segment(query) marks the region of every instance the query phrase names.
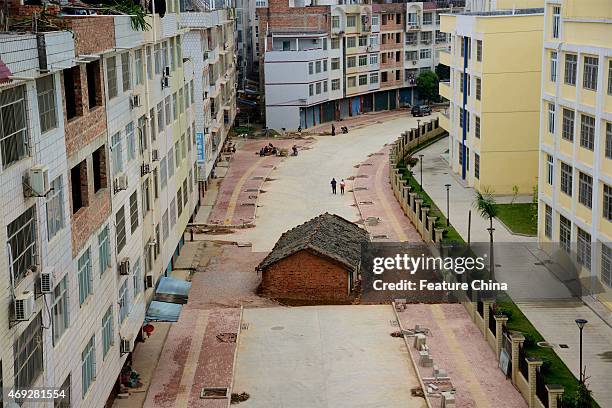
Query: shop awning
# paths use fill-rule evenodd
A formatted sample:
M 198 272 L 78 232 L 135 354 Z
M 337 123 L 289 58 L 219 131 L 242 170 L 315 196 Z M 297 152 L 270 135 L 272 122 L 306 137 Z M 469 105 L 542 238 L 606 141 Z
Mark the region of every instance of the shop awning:
M 183 304 L 187 303 L 189 291 L 191 287 L 191 282 L 179 279 L 168 277 L 161 277 L 161 278 L 157 287 L 155 296 L 155 300 L 173 303 Z
M 182 309 L 182 305 L 174 303 L 158 301 L 154 300 L 150 304 L 145 317 L 145 321 L 170 322 L 177 322 L 179 318 Z

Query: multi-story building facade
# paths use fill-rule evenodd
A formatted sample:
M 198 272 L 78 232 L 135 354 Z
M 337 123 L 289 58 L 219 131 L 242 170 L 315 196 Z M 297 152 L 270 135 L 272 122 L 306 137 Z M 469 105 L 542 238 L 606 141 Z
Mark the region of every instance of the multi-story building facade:
M 42 22 L 38 32 L 18 33 L 10 32 L 0 35 L 0 52 L 3 68 L 0 80 L 1 160 L 0 178 L 3 188 L 0 239 L 8 249 L 0 254 L 0 275 L 7 284 L 0 287 L 0 386 L 20 388 L 49 387 L 65 390 L 64 406 L 100 407 L 113 395 L 120 372 L 140 336 L 148 304 L 153 298 L 156 284 L 161 276 L 171 271 L 182 246 L 184 229 L 196 210 L 198 201 L 195 118 L 197 114 L 195 86 L 194 64 L 182 55 L 184 31 L 180 22 L 178 1 L 167 2 L 164 16 L 147 14 L 145 30 L 134 30 L 130 16 L 70 15 L 71 10 L 49 5 L 47 12 L 55 30 L 46 32 Z M 11 3 L 11 13 L 30 16 L 39 9 Z
M 265 112 L 267 127 L 292 129 L 312 127 L 319 124 L 374 111 L 387 110 L 416 103 L 418 98 L 415 93 L 416 77 L 425 70 L 436 70 L 439 52 L 448 47 L 447 36 L 439 31 L 439 16 L 444 12 L 459 12 L 461 8 L 453 7 L 453 2 L 432 2 L 386 3 L 321 1 L 311 5 L 308 1 L 270 0 L 265 7 L 257 8 L 259 27 L 255 33 L 259 43 L 261 89 L 265 90 Z
M 195 113 L 195 131 L 198 148 L 199 181 L 206 187 L 236 115 L 237 62 L 236 57 L 235 18 L 233 9 L 220 2 L 214 10 L 199 10 L 198 8 L 184 9 L 181 14 L 181 25 L 186 31 L 184 35 L 184 53 L 196 72 L 194 83 Z
M 547 0 L 545 7 L 541 86 L 539 202 L 539 241 L 545 249 L 551 243 L 574 255 L 589 293 L 595 296 L 612 310 L 612 222 L 612 47 L 610 43 L 612 28 L 612 9 L 607 1 Z
M 442 31 L 451 34 L 450 51 L 440 53 L 440 62 L 450 67 L 450 81 L 439 83 L 440 96 L 449 101 L 449 108 L 440 118 L 440 125 L 449 132 L 449 160 L 451 169 L 468 185 L 478 190 L 490 189 L 496 194 L 512 194 L 516 187 L 521 194 L 531 194 L 537 185 L 539 102 L 539 92 L 543 19 L 542 1 L 508 2 L 501 0 L 496 2 L 497 7 L 491 7 L 492 2 L 474 2 L 466 5 L 466 12 L 455 15 L 442 15 Z M 514 5 L 527 7 L 519 9 Z

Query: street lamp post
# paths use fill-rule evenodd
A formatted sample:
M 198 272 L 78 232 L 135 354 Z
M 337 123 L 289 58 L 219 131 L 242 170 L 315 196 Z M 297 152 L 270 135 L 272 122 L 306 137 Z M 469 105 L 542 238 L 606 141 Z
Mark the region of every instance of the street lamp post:
M 584 384 L 583 367 L 583 358 L 582 354 L 583 346 L 583 330 L 584 326 L 588 323 L 588 321 L 584 319 L 576 319 L 575 321 L 580 331 L 580 345 L 579 352 L 580 374 L 580 382 Z
M 451 184 L 445 184 L 446 189 L 447 213 L 447 226 L 450 226 L 450 220 L 449 203 L 449 190 L 451 186 Z
M 419 154 L 420 168 L 420 183 L 421 191 L 423 191 L 424 190 L 423 185 L 423 159 L 424 155 L 423 154 Z
M 420 137 L 420 124 L 421 120 L 419 119 L 417 119 L 417 137 Z

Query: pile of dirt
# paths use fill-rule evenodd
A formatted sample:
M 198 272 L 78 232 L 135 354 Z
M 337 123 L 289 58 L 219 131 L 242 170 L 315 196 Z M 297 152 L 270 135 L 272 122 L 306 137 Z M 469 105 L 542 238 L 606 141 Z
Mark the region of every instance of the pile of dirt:
M 241 402 L 247 401 L 250 397 L 250 395 L 248 393 L 244 392 L 240 393 L 232 393 L 231 396 L 231 404 L 238 404 Z
M 404 334 L 400 331 L 397 331 L 390 333 L 391 338 L 392 337 L 399 338 L 403 338 L 404 336 Z

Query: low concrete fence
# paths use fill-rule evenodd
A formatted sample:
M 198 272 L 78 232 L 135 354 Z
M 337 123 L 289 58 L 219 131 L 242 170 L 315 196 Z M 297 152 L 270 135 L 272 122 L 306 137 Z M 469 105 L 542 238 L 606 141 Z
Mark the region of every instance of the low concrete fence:
M 494 351 L 500 367 L 507 367 L 506 374 L 528 403 L 529 408 L 558 408 L 564 391 L 563 386 L 552 384 L 544 384 L 542 373 L 543 360 L 536 358 L 526 358 L 523 352 L 524 337 L 522 333 L 508 330 L 505 325 L 509 317 L 495 314 L 495 302 L 491 300 L 477 301 L 472 292 L 455 291 L 454 295 L 459 299 L 491 348 Z M 418 191 L 414 191 L 403 177 L 397 165 L 444 133 L 444 129 L 440 128 L 437 118 L 403 133 L 395 142 L 390 154 L 390 181 L 394 194 L 404 213 L 416 227 L 424 242 L 429 243 L 441 243 L 445 229 L 435 227 L 438 217 L 429 215 L 430 208 L 423 205 L 423 199 L 419 197 Z M 453 271 L 443 271 L 444 279 L 456 280 Z M 441 256 L 442 246 L 433 246 L 434 256 Z

